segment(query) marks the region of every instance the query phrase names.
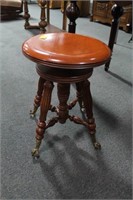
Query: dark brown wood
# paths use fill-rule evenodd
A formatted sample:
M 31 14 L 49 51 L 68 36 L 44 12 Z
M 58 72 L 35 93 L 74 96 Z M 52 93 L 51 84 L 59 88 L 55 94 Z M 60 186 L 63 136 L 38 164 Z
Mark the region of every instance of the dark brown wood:
M 38 0 L 38 6 L 40 6 L 40 22 L 37 24 L 30 24 L 30 16 L 28 7 L 28 3 L 27 0 L 24 0 L 24 15 L 25 23 L 24 25 L 25 29 L 40 29 L 41 34 L 42 33 L 49 32 L 58 32 L 64 30 L 66 30 L 66 24 L 67 20 L 66 15 L 65 9 L 66 11 L 67 0 L 64 1 L 64 8 L 62 24 L 62 29 L 60 29 L 56 27 L 55 26 L 50 24 L 50 4 L 49 0 Z
M 64 0 L 63 7 L 63 11 L 62 9 L 63 15 L 63 19 L 62 30 L 66 31 L 66 30 L 67 26 L 66 28 L 67 22 L 66 10 L 67 2 L 69 1 L 65 0 Z
M 25 23 L 24 25 L 25 29 L 40 29 L 41 34 L 42 33 L 46 32 L 45 33 L 53 32 L 66 31 L 67 27 L 66 28 L 67 22 L 67 16 L 69 19 L 68 32 L 75 33 L 76 29 L 76 22 L 75 22 L 78 17 L 79 17 L 80 13 L 78 6 L 76 1 L 70 1 L 69 5 L 68 3 L 68 0 L 64 0 L 63 8 L 63 12 L 62 29 L 60 29 L 56 27 L 55 26 L 50 24 L 50 17 L 49 4 L 49 0 L 39 0 L 38 3 L 39 7 L 40 5 L 41 12 L 40 16 L 41 22 L 40 20 L 39 24 L 32 25 L 29 23 L 30 17 L 29 11 L 28 8 L 28 4 L 27 0 L 24 0 L 24 15 Z M 45 12 L 47 12 L 47 16 L 46 18 Z
M 19 15 L 23 12 L 23 1 L 22 4 L 21 3 L 20 7 L 6 6 L 5 5 L 3 6 L 1 1 L 0 10 L 0 19 L 3 20 L 9 20 L 14 19 L 19 17 L 23 17 L 23 15 Z
M 40 15 L 40 20 L 39 24 L 31 25 L 29 22 L 30 16 L 28 7 L 28 3 L 27 0 L 24 0 L 24 15 L 25 23 L 24 25 L 25 29 L 40 29 L 40 33 L 41 31 L 42 33 L 46 31 L 46 27 L 48 23 L 49 24 L 50 19 L 49 18 L 49 1 L 42 0 L 38 0 L 38 4 L 40 7 L 41 12 Z M 47 20 L 46 18 L 45 11 L 47 8 Z
M 46 3 L 49 1 L 43 0 L 38 0 L 38 5 L 40 6 L 41 10 L 40 20 L 41 20 L 39 23 L 40 32 L 42 32 L 42 33 L 46 31 L 46 27 L 48 23 L 46 20 L 45 9 L 47 8 L 48 11 L 49 9 L 48 5 L 50 5 Z M 49 21 L 49 16 L 48 19 Z
M 50 24 L 50 8 L 49 10 L 50 6 L 50 1 L 47 1 L 47 10 L 46 8 L 47 12 L 46 11 L 47 15 L 47 24 Z
M 29 11 L 28 8 L 28 4 L 27 0 L 25 0 L 23 1 L 24 7 L 24 17 L 25 21 L 24 28 L 27 29 L 39 28 L 39 26 L 37 25 L 30 25 L 29 21 L 30 17 Z
M 78 6 L 77 5 L 77 1 L 70 1 L 70 2 L 67 7 L 66 10 L 66 15 L 69 20 L 68 28 L 68 32 L 73 33 L 75 33 L 76 29 L 76 21 L 75 23 L 76 19 L 80 16 L 80 11 Z
M 113 52 L 113 48 L 115 43 L 116 43 L 117 36 L 119 27 L 121 27 L 127 32 L 131 29 L 132 19 L 132 6 L 131 1 L 103 1 L 95 0 L 93 4 L 93 8 L 91 20 L 94 21 L 99 21 L 99 22 L 111 24 L 111 29 L 110 34 L 109 41 L 108 45 L 112 52 Z M 108 71 L 111 60 L 111 58 L 105 65 L 105 71 Z
M 107 17 L 109 10 L 110 6 L 109 1 L 104 1 L 94 0 L 93 3 L 92 11 L 90 21 L 99 21 L 103 23 L 107 23 L 107 20 L 108 20 L 109 23 L 111 20 L 110 18 L 107 19 Z
M 120 19 L 119 26 L 120 27 L 125 31 L 128 32 L 130 31 L 130 27 L 132 26 L 132 1 L 118 1 L 120 0 L 114 1 L 104 1 L 94 0 L 93 3 L 92 15 L 90 19 L 92 20 L 90 21 L 98 21 L 102 23 L 110 24 L 111 26 L 112 22 L 112 18 L 111 11 L 112 6 L 116 4 L 121 7 L 123 7 L 124 11 L 124 12 Z
M 114 5 L 113 6 L 111 12 L 113 17 L 111 29 L 110 34 L 109 40 L 109 44 L 108 45 L 112 52 L 113 52 L 113 48 L 115 43 L 116 38 L 119 24 L 120 17 L 122 16 L 124 11 L 123 9 L 124 8 L 116 4 Z M 108 71 L 111 60 L 111 58 L 105 65 L 105 71 Z

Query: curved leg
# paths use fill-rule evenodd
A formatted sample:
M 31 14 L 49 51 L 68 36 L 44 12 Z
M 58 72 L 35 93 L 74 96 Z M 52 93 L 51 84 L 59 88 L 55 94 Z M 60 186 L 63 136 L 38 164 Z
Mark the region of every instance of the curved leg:
M 34 99 L 34 106 L 33 110 L 30 110 L 30 116 L 33 117 L 34 117 L 37 110 L 40 105 L 42 94 L 43 90 L 43 86 L 45 81 L 44 79 L 40 77 L 38 83 L 38 89 L 37 94 Z
M 50 106 L 51 100 L 51 96 L 53 88 L 54 87 L 52 82 L 46 81 L 44 84 L 43 94 L 42 96 L 40 108 L 40 115 L 36 130 L 36 145 L 34 149 L 32 151 L 32 156 L 37 157 L 38 159 L 39 155 L 39 147 L 40 149 L 41 142 L 44 136 L 45 129 L 47 128 L 46 125 L 46 119 L 48 111 Z
M 90 90 L 90 82 L 87 80 L 81 83 L 79 84 L 81 84 L 81 88 L 83 88 L 81 92 L 82 92 L 83 97 L 83 101 L 86 112 L 87 118 L 88 118 L 87 122 L 88 124 L 88 128 L 93 144 L 96 149 L 100 149 L 101 147 L 101 146 L 96 140 L 95 134 L 96 132 L 96 128 L 95 119 L 93 117 L 93 113 L 92 106 L 93 106 L 91 93 Z

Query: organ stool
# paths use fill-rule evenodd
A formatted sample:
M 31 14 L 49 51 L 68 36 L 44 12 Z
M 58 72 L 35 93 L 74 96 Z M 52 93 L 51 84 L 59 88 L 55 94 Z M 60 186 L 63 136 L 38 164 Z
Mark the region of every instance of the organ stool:
M 85 126 L 90 134 L 94 147 L 97 149 L 101 148 L 101 145 L 97 142 L 95 137 L 96 127 L 92 109 L 92 99 L 90 89 L 90 85 L 89 78 L 93 72 L 93 68 L 97 67 L 106 63 L 110 58 L 111 54 L 110 50 L 107 45 L 97 39 L 77 34 L 63 32 L 59 33 L 54 33 L 42 34 L 34 36 L 29 39 L 23 43 L 22 49 L 23 53 L 27 58 L 36 63 L 36 70 L 40 77 L 38 84 L 38 90 L 34 100 L 34 108 L 30 115 L 34 116 L 39 106 L 40 106 L 40 115 L 37 126 L 36 131 L 36 145 L 31 154 L 35 157 L 39 157 L 39 151 L 40 145 L 44 135 L 45 131 L 48 127 L 54 126 L 58 122 L 65 123 L 67 119 L 77 124 L 81 124 Z M 78 101 L 80 108 L 84 107 L 86 115 L 86 119 L 82 119 L 78 116 L 74 116 L 69 115 L 69 110 L 75 106 Z M 57 93 L 59 104 L 57 107 L 53 106 L 51 102 L 52 91 L 55 83 L 57 83 Z M 70 84 L 76 84 L 77 95 L 73 101 L 67 104 L 69 98 L 70 90 Z M 56 113 L 56 116 L 51 119 L 47 122 L 47 115 L 50 110 Z

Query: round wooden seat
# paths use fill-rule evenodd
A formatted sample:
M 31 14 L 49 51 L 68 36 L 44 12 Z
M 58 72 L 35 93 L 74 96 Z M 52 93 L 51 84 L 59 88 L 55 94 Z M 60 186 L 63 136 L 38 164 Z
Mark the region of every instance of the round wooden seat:
M 65 33 L 56 33 L 42 34 L 31 37 L 31 38 L 23 43 L 22 50 L 25 56 L 37 64 L 36 68 L 37 72 L 40 76 L 38 84 L 38 90 L 34 100 L 34 108 L 31 113 L 32 117 L 36 112 L 40 105 L 40 115 L 38 123 L 36 130 L 36 147 L 32 150 L 32 155 L 38 158 L 39 154 L 39 149 L 44 133 L 47 128 L 52 126 L 58 122 L 65 123 L 67 119 L 77 124 L 81 124 L 87 127 L 92 139 L 93 144 L 96 149 L 98 149 L 102 146 L 96 141 L 95 133 L 96 126 L 95 121 L 93 116 L 92 105 L 92 99 L 90 89 L 90 83 L 88 79 L 92 74 L 94 68 L 106 63 L 110 58 L 111 54 L 110 50 L 107 45 L 97 39 L 81 35 L 69 33 L 63 32 Z M 84 105 L 85 110 L 87 118 L 85 120 L 73 115 L 69 115 L 69 110 L 75 106 L 78 101 L 80 108 Z M 51 101 L 52 91 L 54 86 L 54 82 L 57 82 L 57 94 L 59 103 L 58 107 L 52 106 Z M 70 91 L 70 84 L 75 82 L 77 91 L 77 97 L 72 102 L 68 103 Z M 57 116 L 46 122 L 47 114 L 49 110 L 56 112 Z
M 110 51 L 108 47 L 102 42 L 94 38 L 84 36 L 76 34 L 70 33 L 52 33 L 48 34 L 43 34 L 35 36 L 26 41 L 23 45 L 23 52 L 28 58 L 37 63 L 52 67 L 53 68 L 74 69 L 85 69 L 89 67 L 95 67 L 103 64 L 109 60 L 110 56 Z

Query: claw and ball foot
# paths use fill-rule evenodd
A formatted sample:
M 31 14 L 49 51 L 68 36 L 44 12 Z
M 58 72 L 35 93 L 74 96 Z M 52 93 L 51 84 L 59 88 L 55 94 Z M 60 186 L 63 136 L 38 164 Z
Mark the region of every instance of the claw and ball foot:
M 31 153 L 34 158 L 39 158 L 40 157 L 39 152 L 39 148 L 41 144 L 41 140 L 37 140 L 36 138 L 36 146 L 32 151 Z
M 39 158 L 40 157 L 39 153 L 39 149 L 35 148 L 34 148 L 31 153 L 34 158 Z
M 101 149 L 101 144 L 97 142 L 94 142 L 93 144 L 95 149 Z
M 101 144 L 100 143 L 96 141 L 95 133 L 91 134 L 93 133 L 89 134 L 91 135 L 91 139 L 94 147 L 96 149 L 101 149 Z
M 31 118 L 34 118 L 36 113 L 39 106 L 34 106 L 33 110 L 30 110 L 30 114 L 29 112 Z

